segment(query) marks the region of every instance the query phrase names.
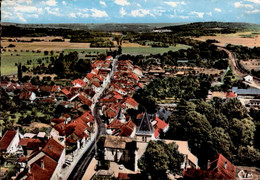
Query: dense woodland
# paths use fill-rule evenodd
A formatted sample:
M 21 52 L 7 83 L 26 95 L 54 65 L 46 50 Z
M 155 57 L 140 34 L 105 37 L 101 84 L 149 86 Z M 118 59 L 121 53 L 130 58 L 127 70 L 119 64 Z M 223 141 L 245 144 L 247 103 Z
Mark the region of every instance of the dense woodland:
M 230 99 L 224 102 L 220 99 L 216 99 L 210 103 L 200 100 L 194 102 L 190 102 L 183 100 L 177 105 L 177 110 L 169 119 L 170 129 L 166 135 L 166 138 L 188 140 L 189 142 L 189 146 L 194 154 L 198 156 L 200 165 L 206 164 L 207 160 L 211 158 L 216 154 L 221 153 L 230 160 L 237 165 L 260 166 L 260 160 L 259 143 L 259 138 L 256 137 L 256 126 L 259 130 L 259 119 L 253 119 L 247 112 L 238 99 Z

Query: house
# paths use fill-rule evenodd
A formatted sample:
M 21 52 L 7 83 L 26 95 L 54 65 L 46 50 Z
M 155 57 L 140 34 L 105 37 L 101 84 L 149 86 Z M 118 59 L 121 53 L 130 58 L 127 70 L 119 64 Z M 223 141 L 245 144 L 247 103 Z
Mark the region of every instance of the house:
M 111 61 L 113 61 L 113 57 L 112 56 L 108 56 L 107 55 L 106 60 Z
M 135 73 L 138 77 L 142 77 L 143 76 L 143 72 L 142 68 L 136 65 L 134 65 L 133 73 Z
M 123 163 L 125 166 L 126 167 L 130 167 L 128 168 L 135 170 L 133 171 L 137 171 L 137 155 L 138 151 L 137 147 L 137 143 L 134 139 L 126 137 L 118 136 L 107 135 L 105 140 L 104 147 L 105 152 L 104 153 L 104 159 L 107 160 L 119 163 Z
M 218 154 L 213 161 L 209 161 L 207 167 L 207 169 L 201 169 L 187 168 L 183 173 L 184 178 L 187 179 L 226 179 L 236 179 L 236 167 L 221 154 Z
M 124 100 L 123 104 L 128 108 L 126 109 L 136 109 L 137 111 L 139 103 L 136 102 L 133 98 L 129 97 L 128 97 Z
M 42 150 L 32 153 L 28 160 L 27 164 L 24 170 L 17 175 L 16 179 L 20 179 L 29 180 L 33 179 L 42 180 L 50 179 L 53 180 L 58 180 L 60 175 L 60 173 L 62 166 L 65 162 L 65 150 L 64 145 L 60 144 L 59 142 L 52 138 L 51 138 Z
M 243 78 L 244 80 L 245 81 L 249 83 L 253 82 L 253 77 L 250 75 L 248 75 Z
M 19 145 L 22 149 L 23 151 L 23 155 L 28 156 L 35 150 L 37 149 L 38 151 L 40 147 L 41 148 L 44 143 L 39 139 L 37 138 L 22 138 L 19 142 L 18 146 Z
M 1 145 L 0 147 L 1 151 L 4 155 L 13 154 L 17 153 L 20 149 L 18 145 L 19 141 L 20 141 L 20 137 L 19 132 L 18 130 L 10 130 L 6 131 L 4 135 L 1 139 L 0 144 Z
M 188 145 L 188 141 L 171 140 L 164 140 L 166 144 L 168 144 L 174 142 L 178 147 L 178 151 L 182 154 L 184 155 L 184 160 L 181 165 L 181 169 L 183 170 L 189 168 L 195 168 L 193 169 L 199 168 L 198 163 L 198 158 L 190 152 L 189 146 Z
M 236 95 L 239 99 L 241 97 L 243 98 L 254 99 L 255 97 L 260 95 L 260 89 L 253 88 L 243 89 L 238 89 L 238 87 L 232 87 L 232 90 L 231 91 L 236 94 Z
M 162 120 L 160 119 L 155 115 L 154 116 L 151 120 L 150 119 L 152 125 L 154 129 L 154 136 L 155 138 L 159 138 L 159 137 L 162 132 L 165 133 L 167 132 L 169 128 L 169 124 L 168 124 Z
M 72 80 L 72 84 L 75 86 L 73 87 L 84 87 L 86 85 L 86 81 L 85 83 L 82 79 L 77 79 L 73 81 Z
M 36 99 L 36 94 L 34 92 L 28 91 L 22 91 L 20 94 L 19 98 L 21 99 L 19 100 L 28 100 L 32 102 L 33 101 Z

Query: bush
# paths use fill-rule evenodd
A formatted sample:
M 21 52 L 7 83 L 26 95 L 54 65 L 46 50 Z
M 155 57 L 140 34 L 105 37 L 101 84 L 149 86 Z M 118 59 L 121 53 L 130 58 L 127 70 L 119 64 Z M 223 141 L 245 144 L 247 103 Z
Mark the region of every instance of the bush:
M 9 48 L 13 47 L 17 47 L 13 44 L 9 44 L 8 46 Z

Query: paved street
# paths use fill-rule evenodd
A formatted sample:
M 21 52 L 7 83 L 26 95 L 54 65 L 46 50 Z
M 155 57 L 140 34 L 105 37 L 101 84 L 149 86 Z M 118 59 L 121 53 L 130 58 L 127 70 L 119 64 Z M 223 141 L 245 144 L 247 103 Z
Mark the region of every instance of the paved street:
M 114 74 L 116 62 L 118 57 L 117 57 L 113 60 L 112 65 L 112 69 L 110 74 L 109 81 L 105 82 L 102 87 L 100 91 L 95 95 L 93 99 L 93 103 L 91 107 L 91 111 L 93 116 L 96 121 L 97 128 L 97 132 L 95 135 L 95 141 L 93 141 L 86 151 L 82 157 L 77 163 L 77 164 L 69 176 L 68 179 L 77 180 L 82 178 L 91 161 L 94 157 L 95 153 L 95 142 L 98 141 L 98 140 L 100 136 L 101 135 L 105 133 L 105 125 L 103 124 L 101 119 L 99 115 L 98 107 L 96 106 L 100 98 L 107 87 L 110 83 L 110 81 Z

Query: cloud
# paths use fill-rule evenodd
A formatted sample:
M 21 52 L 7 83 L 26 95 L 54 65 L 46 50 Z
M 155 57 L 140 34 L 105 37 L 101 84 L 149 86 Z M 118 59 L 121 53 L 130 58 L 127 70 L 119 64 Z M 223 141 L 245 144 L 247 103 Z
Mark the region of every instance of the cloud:
M 74 18 L 76 18 L 76 14 L 75 13 L 71 13 L 70 12 L 69 17 Z
M 13 17 L 13 14 L 10 12 L 6 11 L 2 11 L 3 18 L 8 18 Z
M 245 8 L 249 8 L 253 9 L 253 5 L 247 4 L 242 4 L 241 1 L 239 2 L 235 2 L 234 4 L 235 8 L 239 8 L 244 7 Z
M 193 11 L 189 14 L 194 15 L 195 15 L 199 18 L 203 18 L 205 13 L 203 12 L 199 12 Z
M 213 9 L 217 12 L 221 12 L 223 11 L 219 8 L 218 8 Z
M 23 16 L 23 14 L 21 13 L 16 13 L 16 14 L 18 18 L 21 22 L 26 23 L 27 21 Z
M 124 8 L 121 8 L 119 12 L 121 16 L 125 16 L 127 14 Z
M 37 12 L 38 10 L 39 9 L 33 6 L 26 6 L 22 5 L 18 5 L 14 7 L 14 11 L 19 12 L 25 12 L 29 13 L 31 12 L 34 13 L 32 12 Z
M 99 3 L 104 6 L 106 6 L 106 3 L 104 1 L 100 1 Z
M 88 13 L 84 13 L 84 14 L 80 12 L 76 14 L 79 15 L 77 16 L 84 18 L 88 18 L 89 16 L 89 14 Z
M 129 0 L 115 0 L 114 2 L 118 5 L 123 6 L 127 6 L 131 4 L 127 1 Z
M 39 15 L 37 14 L 29 14 L 31 15 L 27 15 L 27 17 L 38 18 L 39 18 Z
M 205 14 L 209 15 L 207 16 L 212 16 L 212 12 L 209 12 Z
M 154 16 L 150 11 L 151 10 L 143 9 L 136 9 L 138 10 L 133 10 L 131 11 L 131 15 L 134 17 L 143 17 L 147 15 Z
M 66 5 L 68 4 L 64 1 L 62 1 L 63 6 L 64 5 Z
M 61 16 L 63 15 L 59 12 L 59 8 L 52 8 L 52 9 L 49 7 L 45 7 L 45 9 L 49 15 L 50 14 L 57 16 Z
M 91 13 L 92 12 L 91 16 L 95 18 L 108 17 L 108 13 L 107 15 L 106 11 L 99 10 L 94 8 L 90 9 Z
M 177 3 L 175 2 L 166 2 L 164 3 L 172 7 L 176 7 L 177 5 Z
M 45 2 L 47 3 L 46 4 L 49 6 L 56 6 L 57 3 L 56 0 L 49 0 Z
M 166 4 L 172 7 L 175 7 L 180 4 L 182 5 L 186 5 L 186 3 L 184 1 L 180 2 L 168 1 L 167 2 L 163 2 Z
M 137 7 L 141 7 L 141 4 L 137 3 L 136 2 Z
M 184 19 L 189 19 L 189 16 L 179 16 L 179 18 Z
M 246 14 L 253 14 L 260 13 L 260 10 L 258 9 L 250 11 L 245 11 Z
M 257 4 L 260 4 L 260 0 L 244 0 L 250 2 Z
M 30 0 L 15 0 L 19 3 L 25 3 L 30 4 L 34 1 Z

